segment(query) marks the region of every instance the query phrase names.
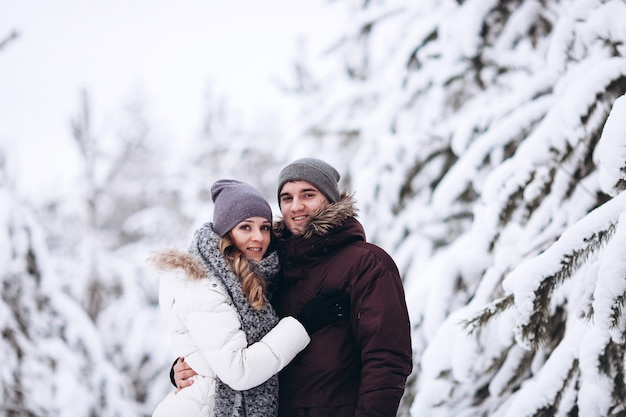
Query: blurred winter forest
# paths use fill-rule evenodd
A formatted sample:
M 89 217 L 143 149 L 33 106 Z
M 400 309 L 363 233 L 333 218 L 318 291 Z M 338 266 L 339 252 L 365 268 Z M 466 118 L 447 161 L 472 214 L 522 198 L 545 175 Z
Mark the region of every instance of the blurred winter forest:
M 146 268 L 145 260 L 153 250 L 167 246 L 186 247 L 194 229 L 211 215 L 208 188 L 216 178 L 234 177 L 256 184 L 275 205 L 275 179 L 282 165 L 304 155 L 324 158 L 343 172 L 342 186 L 355 192 L 368 238 L 392 254 L 402 272 L 412 324 L 415 365 L 398 415 L 419 417 L 626 416 L 626 97 L 626 0 L 395 0 L 345 1 L 328 3 L 352 17 L 323 56 L 305 56 L 292 64 L 294 76 L 281 86 L 299 111 L 280 137 L 242 129 L 218 98 L 208 103 L 202 133 L 181 148 L 174 139 L 164 142 L 137 102 L 114 137 L 101 137 L 93 124 L 89 91 L 77 92 L 76 111 L 68 128 L 81 164 L 73 189 L 35 203 L 24 198 L 9 168 L 12 155 L 5 149 L 0 158 L 1 381 L 0 414 L 7 416 L 147 416 L 170 388 L 167 375 L 172 358 L 157 305 L 157 283 Z M 19 38 L 4 32 L 0 36 L 0 66 L 5 49 L 20 47 Z

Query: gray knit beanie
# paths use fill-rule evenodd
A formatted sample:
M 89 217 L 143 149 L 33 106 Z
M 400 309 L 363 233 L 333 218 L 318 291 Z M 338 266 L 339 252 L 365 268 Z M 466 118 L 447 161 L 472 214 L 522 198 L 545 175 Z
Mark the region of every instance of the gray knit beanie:
M 280 173 L 278 179 L 278 185 L 279 205 L 280 203 L 280 193 L 285 183 L 291 181 L 305 181 L 310 183 L 316 187 L 332 203 L 338 202 L 340 195 L 338 187 L 338 183 L 340 179 L 340 174 L 334 167 L 322 160 L 313 158 L 301 158 L 287 165 Z
M 223 179 L 217 181 L 212 185 L 211 190 L 212 199 L 215 205 L 213 215 L 213 229 L 221 238 L 225 235 L 239 223 L 248 218 L 253 217 L 263 217 L 272 223 L 272 212 L 268 203 L 261 193 L 253 187 L 240 181 L 231 179 Z

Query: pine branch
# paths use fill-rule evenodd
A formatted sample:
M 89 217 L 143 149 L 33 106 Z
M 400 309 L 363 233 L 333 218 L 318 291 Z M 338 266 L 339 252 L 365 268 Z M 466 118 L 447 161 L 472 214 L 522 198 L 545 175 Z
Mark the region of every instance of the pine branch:
M 611 313 L 610 318 L 611 322 L 610 327 L 612 329 L 617 329 L 620 327 L 620 323 L 622 319 L 623 311 L 624 307 L 626 304 L 626 294 L 621 294 L 615 298 L 612 306 L 611 307 Z M 624 341 L 626 343 L 626 334 L 622 334 Z
M 567 389 L 569 383 L 576 383 L 580 374 L 580 364 L 578 359 L 574 359 L 570 368 L 567 374 L 563 380 L 563 384 L 552 400 L 547 404 L 536 412 L 532 417 L 552 417 L 557 415 L 562 398 Z
M 606 244 L 613 234 L 615 230 L 615 224 L 611 224 L 606 230 L 601 230 L 582 240 L 586 246 L 563 255 L 561 262 L 561 269 L 554 274 L 545 277 L 538 287 L 534 292 L 535 297 L 533 303 L 533 312 L 527 322 L 521 326 L 521 335 L 523 339 L 529 342 L 535 348 L 546 340 L 546 336 L 550 333 L 549 323 L 550 319 L 550 304 L 554 290 L 559 285 L 572 276 L 575 271 L 594 253 Z
M 613 385 L 611 394 L 614 401 L 620 404 L 626 396 L 626 387 L 624 365 L 624 357 L 626 350 L 625 346 L 622 344 L 618 344 L 609 339 L 609 341 L 605 348 L 603 353 L 598 358 L 599 366 L 599 370 L 609 378 L 612 380 Z
M 495 316 L 506 310 L 514 304 L 514 297 L 511 293 L 510 295 L 495 300 L 477 314 L 470 318 L 462 321 L 460 323 L 467 331 L 469 335 L 475 334 L 479 334 L 481 329 Z
M 530 341 L 534 348 L 545 341 L 551 333 L 551 326 L 550 303 L 554 289 L 572 275 L 592 254 L 605 245 L 615 231 L 615 225 L 611 224 L 607 229 L 594 233 L 589 237 L 582 239 L 586 246 L 563 256 L 561 263 L 561 269 L 556 273 L 544 278 L 539 287 L 534 293 L 535 295 L 533 312 L 526 324 L 522 325 L 522 337 L 526 340 Z M 514 303 L 514 294 L 509 295 L 495 300 L 472 317 L 460 322 L 470 335 L 479 333 L 484 326 L 497 315 L 511 307 Z M 622 298 L 621 306 L 625 302 Z M 557 325 L 561 321 L 555 320 Z M 616 310 L 615 315 L 619 314 Z
M 531 372 L 532 363 L 535 356 L 535 352 L 529 351 L 525 351 L 524 355 L 518 363 L 515 372 L 511 372 L 510 377 L 507 381 L 496 394 L 499 396 L 506 396 L 508 393 L 516 391 L 529 376 L 530 376 Z M 510 348 L 503 352 L 507 356 L 511 349 Z

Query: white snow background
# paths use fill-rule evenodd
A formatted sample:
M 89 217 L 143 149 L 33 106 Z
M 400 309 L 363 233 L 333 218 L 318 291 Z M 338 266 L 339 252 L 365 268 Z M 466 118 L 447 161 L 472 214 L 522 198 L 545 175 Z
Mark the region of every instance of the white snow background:
M 150 1 L 96 3 L 65 0 L 53 3 L 0 0 L 0 43 L 15 29 L 21 34 L 0 48 L 0 231 L 2 394 L 0 413 L 7 415 L 68 416 L 145 416 L 170 388 L 167 373 L 172 359 L 156 304 L 156 285 L 144 262 L 153 250 L 167 246 L 186 247 L 195 228 L 212 215 L 207 189 L 216 178 L 231 176 L 259 185 L 275 209 L 275 178 L 284 163 L 305 155 L 322 157 L 340 168 L 343 186 L 355 192 L 368 238 L 391 253 L 402 272 L 413 329 L 414 367 L 399 416 L 473 416 L 624 416 L 626 392 L 626 213 L 626 0 L 507 1 L 481 0 L 251 2 Z

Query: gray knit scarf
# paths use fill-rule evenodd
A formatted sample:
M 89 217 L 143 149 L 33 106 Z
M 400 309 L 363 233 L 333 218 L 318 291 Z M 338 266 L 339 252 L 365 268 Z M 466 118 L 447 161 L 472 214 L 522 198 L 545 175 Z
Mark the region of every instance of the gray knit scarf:
M 238 312 L 243 329 L 246 334 L 248 345 L 257 342 L 273 328 L 279 321 L 278 316 L 268 301 L 262 310 L 257 310 L 252 307 L 243 292 L 241 284 L 237 276 L 233 273 L 224 257 L 219 250 L 219 237 L 213 230 L 212 223 L 205 223 L 196 233 L 189 252 L 200 257 L 208 269 L 220 279 L 231 298 L 232 304 Z M 270 379 L 258 386 L 245 391 L 236 391 L 218 379 L 216 387 L 215 412 L 215 417 L 269 417 L 277 415 L 278 387 L 278 378 L 275 374 Z M 279 263 L 277 253 L 273 252 L 259 262 L 251 262 L 256 271 L 269 281 L 275 277 L 279 269 Z

